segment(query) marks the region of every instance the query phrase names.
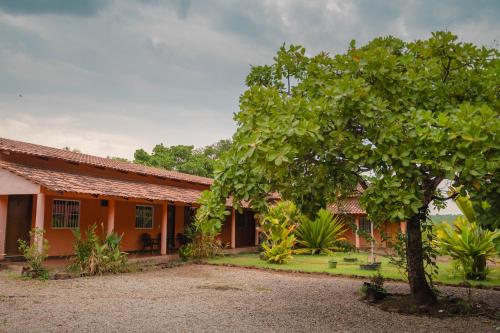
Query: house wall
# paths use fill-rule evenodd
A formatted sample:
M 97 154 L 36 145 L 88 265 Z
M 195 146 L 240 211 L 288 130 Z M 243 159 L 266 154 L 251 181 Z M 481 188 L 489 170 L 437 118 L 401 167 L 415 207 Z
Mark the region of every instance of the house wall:
M 135 227 L 136 205 L 149 205 L 147 204 L 122 201 L 116 201 L 115 212 L 115 232 L 119 234 L 123 234 L 122 245 L 122 251 L 135 251 L 142 250 L 141 235 L 147 233 L 153 238 L 158 238 L 161 231 L 162 206 L 157 204 L 149 204 L 154 207 L 153 209 L 153 224 L 151 229 L 138 229 Z
M 73 248 L 75 238 L 71 229 L 60 229 L 52 228 L 52 212 L 54 199 L 68 199 L 80 201 L 80 231 L 83 233 L 88 227 L 94 223 L 97 225 L 96 232 L 99 235 L 104 235 L 106 229 L 107 211 L 107 207 L 101 207 L 100 200 L 92 199 L 80 199 L 68 198 L 64 196 L 46 196 L 45 203 L 44 225 L 45 233 L 45 237 L 48 241 L 50 246 L 49 251 L 49 256 L 62 256 L 74 254 Z M 34 226 L 35 220 L 33 216 L 32 228 Z M 34 204 L 34 212 L 36 209 L 36 202 Z
M 105 236 L 107 225 L 107 215 L 108 207 L 101 206 L 101 199 L 76 198 L 62 195 L 58 196 L 47 195 L 45 205 L 45 216 L 44 221 L 45 237 L 48 241 L 50 246 L 49 251 L 49 256 L 61 256 L 72 255 L 75 238 L 71 229 L 62 229 L 52 228 L 52 222 L 51 224 L 53 204 L 54 199 L 67 199 L 80 201 L 80 230 L 83 234 L 94 222 L 97 226 L 96 233 L 103 238 Z M 123 234 L 122 245 L 122 250 L 127 251 L 137 251 L 142 249 L 141 236 L 144 233 L 148 233 L 153 238 L 157 238 L 161 231 L 162 205 L 158 204 L 151 204 L 154 208 L 154 212 L 153 225 L 151 229 L 139 229 L 135 228 L 135 209 L 136 205 L 146 205 L 148 204 L 117 200 L 115 203 L 115 216 L 114 231 L 119 234 Z M 183 206 L 176 209 L 176 228 L 178 222 L 183 216 Z M 36 203 L 34 203 L 34 210 L 36 207 Z M 32 226 L 34 227 L 34 216 Z

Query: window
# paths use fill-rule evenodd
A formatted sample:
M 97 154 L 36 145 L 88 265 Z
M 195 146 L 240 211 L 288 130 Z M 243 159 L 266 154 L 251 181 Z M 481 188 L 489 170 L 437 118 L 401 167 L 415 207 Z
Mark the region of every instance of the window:
M 370 221 L 365 217 L 361 217 L 360 220 L 359 225 L 359 229 L 364 232 L 368 234 L 371 234 L 371 221 Z
M 64 200 L 56 199 L 53 201 L 52 218 L 52 228 L 59 229 L 72 229 L 79 228 L 80 216 L 80 201 L 72 200 Z
M 153 227 L 153 206 L 136 205 L 136 228 L 139 229 L 152 229 Z

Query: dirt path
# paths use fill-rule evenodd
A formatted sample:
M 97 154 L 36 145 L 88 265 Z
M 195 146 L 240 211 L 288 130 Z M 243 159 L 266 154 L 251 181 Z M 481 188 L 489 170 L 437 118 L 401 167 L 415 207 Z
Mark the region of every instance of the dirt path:
M 361 281 L 352 279 L 256 271 L 236 268 L 193 265 L 164 270 L 59 281 L 21 281 L 0 271 L 0 332 L 60 332 L 90 331 L 95 332 L 239 332 L 432 332 L 494 332 L 500 327 L 500 323 L 483 317 L 468 317 L 436 319 L 387 313 L 358 301 Z M 476 290 L 474 296 L 500 307 L 500 291 Z M 406 284 L 390 283 L 387 288 L 392 292 L 407 292 Z M 461 288 L 441 288 L 445 292 L 465 293 Z

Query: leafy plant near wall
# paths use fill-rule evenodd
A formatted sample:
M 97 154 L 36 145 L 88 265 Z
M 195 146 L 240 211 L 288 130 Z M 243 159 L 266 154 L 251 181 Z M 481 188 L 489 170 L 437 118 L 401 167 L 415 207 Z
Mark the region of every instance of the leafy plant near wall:
M 103 240 L 96 234 L 96 225 L 94 224 L 86 229 L 85 237 L 82 237 L 79 229 L 73 230 L 73 233 L 76 239 L 74 246 L 75 256 L 70 268 L 78 271 L 83 275 L 96 275 L 106 273 L 119 273 L 127 270 L 127 253 L 121 251 L 120 245 L 123 235 L 112 233 Z
M 23 275 L 34 278 L 48 278 L 48 271 L 42 266 L 43 262 L 48 256 L 49 245 L 48 241 L 44 237 L 44 230 L 39 228 L 34 228 L 29 231 L 31 241 L 30 242 L 20 239 L 18 241 L 18 249 L 23 255 L 28 264 L 28 269 L 23 269 Z M 38 241 L 41 241 L 42 243 L 41 249 L 38 248 Z
M 281 264 L 285 263 L 292 258 L 293 248 L 296 243 L 296 239 L 294 232 L 297 227 L 303 218 L 299 211 L 293 202 L 287 201 L 283 201 L 270 208 L 261 221 L 262 231 L 265 237 L 265 241 L 261 244 L 263 251 L 263 258 L 267 261 L 271 263 Z
M 219 237 L 222 226 L 221 217 L 224 217 L 230 213 L 226 209 L 225 205 L 221 205 L 219 199 L 218 201 L 213 192 L 207 191 L 203 191 L 199 201 L 201 207 L 197 210 L 195 220 L 185 232 L 186 235 L 190 242 L 182 246 L 179 251 L 182 258 L 185 260 L 189 258 L 206 258 L 221 254 L 224 247 Z
M 325 209 L 322 209 L 318 212 L 316 220 L 304 219 L 294 234 L 298 237 L 297 243 L 302 247 L 295 251 L 298 253 L 303 253 L 318 254 L 322 253 L 327 254 L 333 254 L 333 249 L 337 246 L 337 242 L 341 240 L 345 240 L 345 238 L 341 237 L 347 230 L 346 226 L 340 216 L 335 216 L 329 211 Z
M 500 230 L 491 231 L 482 228 L 477 222 L 476 214 L 472 203 L 467 195 L 461 195 L 458 190 L 452 188 L 451 192 L 455 194 L 455 202 L 464 215 L 459 217 L 454 221 L 453 226 L 447 223 L 440 224 L 437 233 L 438 238 L 437 242 L 443 254 L 449 255 L 459 264 L 457 265 L 462 272 L 464 279 L 482 280 L 486 279 L 488 273 L 487 266 L 487 261 L 497 254 L 495 242 L 500 236 Z
M 495 246 L 494 240 L 500 236 L 500 231 L 495 231 L 485 230 L 475 222 L 470 222 L 464 217 L 458 217 L 453 226 L 443 223 L 437 232 L 439 245 L 443 254 L 449 255 L 458 262 L 463 275 L 467 279 L 478 280 L 482 280 L 486 279 L 488 273 L 487 266 L 487 261 L 494 257 L 497 253 Z

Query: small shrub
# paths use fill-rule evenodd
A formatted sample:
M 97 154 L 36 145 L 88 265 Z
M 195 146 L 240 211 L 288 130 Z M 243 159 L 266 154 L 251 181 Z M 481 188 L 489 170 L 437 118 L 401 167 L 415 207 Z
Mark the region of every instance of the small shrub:
M 263 258 L 267 261 L 271 263 L 281 264 L 285 263 L 292 258 L 292 252 L 296 242 L 296 238 L 293 233 L 296 228 L 301 217 L 301 215 L 294 203 L 287 201 L 283 201 L 270 208 L 261 221 L 262 231 L 265 237 L 265 238 L 261 245 L 263 251 Z
M 29 266 L 28 270 L 23 270 L 23 275 L 34 278 L 48 278 L 48 272 L 42 265 L 44 260 L 48 257 L 48 253 L 49 245 L 47 239 L 43 238 L 44 233 L 44 229 L 34 228 L 29 232 L 31 241 L 30 242 L 20 239 L 18 241 L 18 248 L 23 255 Z M 41 250 L 38 249 L 37 242 L 40 238 L 42 242 L 42 246 Z
M 337 240 L 335 243 L 335 248 L 336 250 L 341 252 L 348 253 L 356 252 L 357 250 L 355 246 L 350 242 L 346 240 L 340 239 L 342 240 Z
M 184 245 L 182 245 L 179 249 L 179 255 L 181 259 L 181 260 L 186 261 L 194 257 L 195 249 L 194 250 L 195 245 L 192 243 L 188 243 Z
M 318 254 L 322 253 L 327 254 L 333 254 L 333 249 L 335 248 L 337 241 L 345 239 L 341 237 L 346 231 L 346 227 L 340 216 L 335 216 L 329 211 L 325 209 L 320 209 L 315 220 L 304 219 L 296 231 L 297 242 L 302 248 L 298 249 L 296 253 L 303 253 Z
M 387 292 L 384 286 L 385 278 L 379 273 L 374 275 L 370 278 L 370 282 L 365 282 L 360 290 L 366 300 L 371 301 L 375 301 L 383 299 L 387 296 Z
M 99 238 L 95 231 L 97 225 L 93 224 L 87 230 L 84 239 L 78 229 L 73 231 L 76 241 L 74 246 L 75 254 L 72 265 L 69 268 L 79 271 L 82 275 L 95 275 L 105 273 L 118 273 L 126 270 L 127 258 L 127 253 L 121 251 L 120 246 L 122 236 L 112 233 L 106 237 L 104 241 Z
M 500 231 L 491 231 L 483 229 L 475 222 L 471 222 L 464 217 L 458 217 L 453 226 L 446 223 L 441 224 L 437 232 L 437 242 L 442 253 L 446 255 L 450 255 L 455 261 L 459 263 L 460 269 L 463 273 L 464 279 L 479 280 L 485 280 L 489 271 L 486 266 L 487 260 L 489 260 L 497 254 L 495 246 L 495 239 L 500 237 Z
M 180 255 L 183 260 L 191 258 L 201 259 L 211 257 L 222 254 L 222 251 L 225 247 L 219 237 L 222 226 L 221 218 L 223 218 L 228 214 L 225 205 L 221 205 L 216 195 L 210 191 L 204 191 L 199 199 L 200 207 L 196 212 L 196 216 L 194 221 L 189 228 L 185 229 L 185 235 L 188 239 L 188 243 L 183 245 L 180 251 Z

